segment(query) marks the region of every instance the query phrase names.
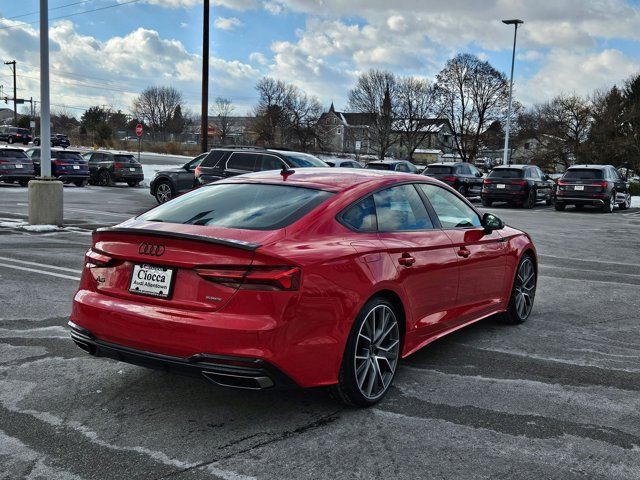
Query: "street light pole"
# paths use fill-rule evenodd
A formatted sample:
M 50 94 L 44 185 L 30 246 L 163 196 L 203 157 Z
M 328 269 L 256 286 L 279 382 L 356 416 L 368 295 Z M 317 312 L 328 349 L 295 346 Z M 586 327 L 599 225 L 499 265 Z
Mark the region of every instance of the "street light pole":
M 518 25 L 525 23 L 518 19 L 512 19 L 510 20 L 503 20 L 502 22 L 507 25 L 514 25 L 514 38 L 512 56 L 511 70 L 508 105 L 508 112 L 505 131 L 505 138 L 503 158 L 503 164 L 508 164 L 509 158 L 509 140 L 512 104 L 513 79 L 514 73 L 515 56 Z
M 209 0 L 204 0 L 203 21 L 203 53 L 202 76 L 201 121 L 200 131 L 201 149 L 202 154 L 208 150 L 208 94 L 209 72 Z
M 48 27 L 48 0 L 40 0 L 40 77 L 41 83 L 40 88 L 41 106 L 40 137 L 41 177 L 45 178 L 51 176 L 51 163 L 50 159 L 51 155 L 50 134 L 50 98 L 49 75 L 49 50 Z

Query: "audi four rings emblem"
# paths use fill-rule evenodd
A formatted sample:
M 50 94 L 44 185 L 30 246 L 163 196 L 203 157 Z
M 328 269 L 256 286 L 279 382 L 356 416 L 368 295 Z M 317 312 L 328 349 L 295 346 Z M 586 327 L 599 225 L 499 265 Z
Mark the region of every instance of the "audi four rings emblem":
M 145 243 L 141 243 L 139 247 L 139 254 L 143 255 L 154 256 L 158 257 L 164 254 L 165 250 L 164 245 Z

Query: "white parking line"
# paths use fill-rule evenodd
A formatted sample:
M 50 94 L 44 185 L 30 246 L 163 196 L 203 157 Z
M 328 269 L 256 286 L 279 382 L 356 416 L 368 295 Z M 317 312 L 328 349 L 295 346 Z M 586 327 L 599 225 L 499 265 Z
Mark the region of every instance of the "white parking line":
M 66 207 L 64 210 L 67 211 L 81 213 L 95 214 L 107 216 L 118 217 L 127 219 L 135 216 L 135 214 L 121 213 L 106 212 L 86 209 L 82 209 Z M 17 203 L 18 206 L 28 206 L 28 203 Z
M 17 263 L 27 265 L 36 266 L 49 269 L 64 271 L 74 273 L 81 273 L 80 270 L 57 266 L 44 264 L 40 263 L 21 260 L 10 258 L 0 256 L 0 260 L 6 261 L 12 263 Z
M 75 277 L 58 273 L 41 270 L 30 268 L 14 265 L 0 263 L 0 268 L 4 267 L 5 268 L 13 269 L 32 272 L 42 274 L 78 281 L 80 280 L 80 277 Z

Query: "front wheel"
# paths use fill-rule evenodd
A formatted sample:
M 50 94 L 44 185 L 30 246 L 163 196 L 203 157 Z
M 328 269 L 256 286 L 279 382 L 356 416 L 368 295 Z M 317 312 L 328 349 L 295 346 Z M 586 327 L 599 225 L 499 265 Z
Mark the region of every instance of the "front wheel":
M 103 170 L 99 172 L 97 179 L 97 184 L 101 186 L 110 186 L 112 183 L 112 177 L 109 171 L 107 170 Z
M 630 208 L 631 206 L 631 196 L 632 195 L 628 194 L 625 196 L 625 200 L 623 203 L 619 204 L 619 209 L 622 210 L 626 210 Z
M 532 258 L 529 254 L 525 254 L 521 259 L 518 266 L 507 311 L 503 315 L 504 323 L 513 324 L 519 324 L 524 322 L 529 318 L 533 305 L 535 297 L 537 282 L 537 272 Z
M 40 144 L 40 140 L 36 140 L 38 139 L 34 140 L 33 142 L 35 146 L 39 146 Z
M 174 190 L 171 184 L 167 181 L 163 181 L 156 186 L 155 196 L 158 203 L 161 204 L 165 203 L 170 200 L 174 197 Z
M 382 298 L 373 298 L 367 302 L 356 318 L 347 342 L 337 385 L 333 387 L 337 394 L 347 405 L 354 406 L 367 407 L 375 404 L 381 400 L 387 392 L 392 383 L 400 356 L 400 330 L 397 314 L 392 304 Z

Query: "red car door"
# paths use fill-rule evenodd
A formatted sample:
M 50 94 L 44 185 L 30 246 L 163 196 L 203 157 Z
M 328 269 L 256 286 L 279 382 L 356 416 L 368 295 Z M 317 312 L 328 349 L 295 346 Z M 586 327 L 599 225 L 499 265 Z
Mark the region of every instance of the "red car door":
M 433 224 L 422 199 L 415 186 L 410 183 L 389 188 L 375 193 L 374 198 L 377 217 L 378 235 L 397 270 L 397 281 L 402 285 L 408 299 L 410 311 L 410 322 L 407 326 L 407 343 L 405 351 L 410 351 L 422 344 L 425 340 L 446 327 L 455 308 L 458 288 L 458 259 L 449 236 Z
M 495 311 L 507 295 L 505 291 L 506 245 L 502 236 L 497 232 L 486 232 L 481 225 L 481 220 L 476 211 L 457 195 L 442 187 L 435 185 L 421 184 L 419 188 L 423 191 L 436 214 L 443 232 L 447 235 L 458 258 L 459 270 L 459 285 L 457 298 L 458 316 L 454 323 L 459 324 Z

